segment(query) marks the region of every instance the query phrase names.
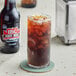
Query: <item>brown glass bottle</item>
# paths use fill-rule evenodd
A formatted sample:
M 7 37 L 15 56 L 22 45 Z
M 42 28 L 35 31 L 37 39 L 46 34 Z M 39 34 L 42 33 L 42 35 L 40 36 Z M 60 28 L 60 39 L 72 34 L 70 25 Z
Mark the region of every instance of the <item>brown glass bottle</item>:
M 18 52 L 19 48 L 19 42 L 20 28 L 20 15 L 16 8 L 16 1 L 14 0 L 5 0 L 5 5 L 1 13 L 1 39 L 4 44 L 4 47 L 0 48 L 0 51 L 4 53 L 8 53 L 9 54 Z
M 36 6 L 36 2 L 38 1 L 35 0 L 22 0 L 22 2 L 21 6 L 27 8 L 34 8 Z

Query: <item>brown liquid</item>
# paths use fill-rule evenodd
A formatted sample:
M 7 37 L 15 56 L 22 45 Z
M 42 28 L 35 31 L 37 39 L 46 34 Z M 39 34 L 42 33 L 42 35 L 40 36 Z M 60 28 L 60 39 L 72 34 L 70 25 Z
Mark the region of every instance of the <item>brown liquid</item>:
M 35 2 L 35 0 L 22 0 L 22 3 L 27 4 L 34 4 Z
M 33 21 L 29 19 L 28 20 L 28 63 L 34 66 L 44 66 L 48 64 L 49 64 L 50 58 L 50 35 L 51 31 L 50 33 L 51 29 L 50 30 L 51 26 L 51 25 L 50 21 L 45 22 L 41 23 L 38 23 Z

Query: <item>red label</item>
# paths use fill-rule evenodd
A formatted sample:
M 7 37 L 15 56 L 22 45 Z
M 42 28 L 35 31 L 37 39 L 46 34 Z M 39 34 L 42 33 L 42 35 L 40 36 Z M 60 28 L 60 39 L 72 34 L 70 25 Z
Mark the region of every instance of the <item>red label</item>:
M 3 40 L 12 39 L 19 38 L 20 32 L 21 31 L 17 28 L 8 28 L 7 30 L 3 30 Z

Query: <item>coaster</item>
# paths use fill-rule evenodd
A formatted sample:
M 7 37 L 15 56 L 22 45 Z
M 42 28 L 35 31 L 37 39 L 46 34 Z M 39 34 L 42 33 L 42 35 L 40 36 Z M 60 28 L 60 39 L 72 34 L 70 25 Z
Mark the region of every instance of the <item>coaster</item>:
M 39 73 L 51 71 L 54 67 L 55 66 L 53 62 L 51 61 L 50 60 L 50 65 L 46 67 L 42 68 L 37 69 L 39 68 L 33 68 L 28 66 L 27 61 L 23 61 L 20 65 L 21 68 L 26 71 L 35 73 Z

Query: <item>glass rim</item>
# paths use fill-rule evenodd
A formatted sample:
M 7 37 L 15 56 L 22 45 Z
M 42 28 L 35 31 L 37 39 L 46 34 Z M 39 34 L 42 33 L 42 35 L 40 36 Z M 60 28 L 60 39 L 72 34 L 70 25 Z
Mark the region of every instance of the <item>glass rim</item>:
M 51 16 L 46 14 L 36 14 L 34 15 L 29 15 L 28 18 L 29 19 L 35 22 L 44 22 L 51 21 Z M 48 18 L 44 20 L 38 19 L 40 20 L 35 20 L 34 21 L 33 16 L 44 16 Z

